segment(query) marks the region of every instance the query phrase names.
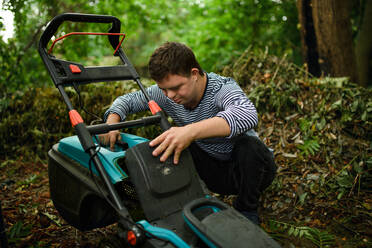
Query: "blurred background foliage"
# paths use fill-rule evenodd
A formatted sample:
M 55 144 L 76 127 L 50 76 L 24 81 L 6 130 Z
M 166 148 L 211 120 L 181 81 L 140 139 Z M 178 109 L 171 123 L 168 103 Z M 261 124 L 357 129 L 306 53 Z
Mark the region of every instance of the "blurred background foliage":
M 3 0 L 3 9 L 11 11 L 14 15 L 14 24 L 15 28 L 13 37 L 5 41 L 0 38 L 1 66 L 1 73 L 0 77 L 1 87 L 0 97 L 4 97 L 6 93 L 29 87 L 41 86 L 50 84 L 50 80 L 37 52 L 37 46 L 40 35 L 49 20 L 59 14 L 66 12 L 74 12 L 112 15 L 118 17 L 122 23 L 122 31 L 127 34 L 123 47 L 134 65 L 138 68 L 140 74 L 146 76 L 147 71 L 146 67 L 149 57 L 155 48 L 162 43 L 169 40 L 184 42 L 193 49 L 204 70 L 211 71 L 221 68 L 239 55 L 251 44 L 256 50 L 269 47 L 271 53 L 277 55 L 288 53 L 290 58 L 296 63 L 301 63 L 301 47 L 299 33 L 297 29 L 297 16 L 296 5 L 294 1 L 250 0 L 203 0 L 181 1 L 129 0 L 125 1 L 103 0 L 80 1 L 72 0 L 61 1 L 51 0 Z M 100 37 L 70 37 L 63 42 L 63 46 L 57 42 L 58 52 L 63 53 L 68 59 L 77 61 L 102 62 L 105 55 L 112 50 L 101 43 L 107 42 Z M 72 31 L 89 31 L 106 32 L 109 27 L 102 25 L 93 25 L 70 23 L 65 23 L 58 31 L 57 37 Z
M 122 23 L 122 31 L 127 35 L 123 46 L 127 54 L 142 76 L 147 76 L 147 67 L 148 58 L 156 47 L 166 41 L 177 41 L 185 43 L 193 49 L 203 69 L 207 71 L 214 71 L 220 69 L 238 57 L 249 45 L 256 51 L 268 48 L 270 54 L 280 56 L 285 53 L 288 59 L 298 65 L 303 63 L 301 53 L 301 42 L 296 1 L 290 0 L 185 0 L 174 1 L 160 0 L 128 0 L 124 1 L 106 0 L 92 0 L 88 1 L 74 0 L 59 1 L 55 0 L 2 0 L 2 8 L 14 14 L 14 33 L 12 37 L 6 40 L 0 38 L 0 85 L 0 98 L 4 98 L 8 93 L 30 87 L 50 85 L 50 80 L 37 52 L 37 47 L 40 36 L 47 23 L 58 14 L 69 12 L 111 15 L 118 17 Z M 105 61 L 105 56 L 112 52 L 103 37 L 85 36 L 83 37 L 71 37 L 63 41 L 63 46 L 58 42 L 56 52 L 63 54 L 70 60 L 100 64 Z M 56 37 L 75 31 L 86 31 L 107 32 L 109 27 L 105 25 L 81 24 L 65 22 L 58 31 Z M 351 20 L 354 38 L 358 32 L 361 20 L 361 14 L 364 5 L 362 0 L 354 2 L 351 14 Z M 5 29 L 3 16 L 0 20 L 0 30 Z

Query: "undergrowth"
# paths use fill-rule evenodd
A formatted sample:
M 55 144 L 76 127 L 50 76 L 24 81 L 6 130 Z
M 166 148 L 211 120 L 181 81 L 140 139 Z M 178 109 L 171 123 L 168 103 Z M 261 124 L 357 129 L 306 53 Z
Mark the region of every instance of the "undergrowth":
M 264 226 L 275 238 L 275 233 L 280 235 L 276 237 L 285 245 L 294 244 L 304 248 L 304 239 L 311 240 L 312 245 L 319 247 L 343 246 L 348 247 L 366 247 L 370 245 L 372 214 L 372 201 L 370 197 L 372 181 L 372 90 L 357 86 L 345 78 L 314 77 L 308 73 L 305 67 L 299 67 L 287 61 L 285 55 L 281 58 L 270 56 L 268 51 L 262 51 L 260 55 L 255 54 L 248 48 L 237 61 L 224 69 L 222 73 L 237 79 L 257 108 L 260 115 L 260 122 L 257 130 L 260 136 L 269 147 L 273 148 L 278 169 L 278 174 L 270 188 L 266 190 L 262 200 L 262 214 L 264 218 Z M 275 222 L 276 228 L 270 228 Z M 300 227 L 295 223 L 304 223 Z

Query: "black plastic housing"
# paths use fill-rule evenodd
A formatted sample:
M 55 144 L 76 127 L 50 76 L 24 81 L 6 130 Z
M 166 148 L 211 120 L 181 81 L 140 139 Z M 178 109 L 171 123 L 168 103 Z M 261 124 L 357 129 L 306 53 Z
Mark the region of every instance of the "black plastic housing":
M 182 211 L 184 205 L 194 199 L 203 197 L 204 193 L 199 180 L 200 180 L 195 169 L 191 154 L 186 148 L 181 154 L 180 161 L 178 165 L 173 164 L 173 156 L 169 157 L 164 163 L 159 162 L 159 157 L 155 157 L 151 154 L 154 149 L 149 146 L 149 142 L 144 142 L 127 150 L 125 159 L 126 167 L 128 168 L 129 176 L 134 185 L 145 214 L 148 220 L 151 221 L 162 219 L 171 214 Z
M 215 247 L 235 247 L 258 248 L 279 248 L 281 247 L 258 226 L 250 221 L 240 213 L 226 204 L 213 198 L 199 198 L 201 199 L 196 199 L 186 204 L 183 210 L 183 214 L 189 225 L 196 229 L 199 236 L 208 240 Z M 209 208 L 215 208 L 219 211 L 205 215 L 202 217 L 195 214 L 202 209 L 207 209 Z
M 116 213 L 103 197 L 96 185 L 99 185 L 102 193 L 107 197 L 108 195 L 100 179 L 95 176 L 96 182 L 94 182 L 88 169 L 87 169 L 68 157 L 58 152 L 58 144 L 55 144 L 48 152 L 49 161 L 48 168 L 50 191 L 51 197 L 56 208 L 61 216 L 70 224 L 76 228 L 83 231 L 106 226 L 111 224 L 117 221 Z

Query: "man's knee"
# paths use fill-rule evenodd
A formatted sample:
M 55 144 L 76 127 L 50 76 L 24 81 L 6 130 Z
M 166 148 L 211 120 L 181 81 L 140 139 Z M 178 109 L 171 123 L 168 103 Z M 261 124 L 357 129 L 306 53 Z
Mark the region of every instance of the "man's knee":
M 275 163 L 273 154 L 268 148 L 258 137 L 245 135 L 240 135 L 237 139 L 234 146 L 233 153 L 233 159 L 247 170 L 247 173 L 253 173 L 264 174 L 265 182 L 262 182 L 262 188 L 266 188 L 273 180 L 275 176 L 277 167 Z
M 268 148 L 259 138 L 255 136 L 242 135 L 238 137 L 237 136 L 233 151 L 233 156 L 251 157 L 258 156 L 262 159 L 267 160 L 273 160 L 273 154 Z

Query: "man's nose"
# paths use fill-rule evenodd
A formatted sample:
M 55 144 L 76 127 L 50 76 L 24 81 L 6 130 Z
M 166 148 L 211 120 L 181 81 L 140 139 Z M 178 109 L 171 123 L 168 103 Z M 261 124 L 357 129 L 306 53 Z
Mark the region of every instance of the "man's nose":
M 167 90 L 167 96 L 168 98 L 173 99 L 175 97 L 176 93 L 176 92 L 171 90 Z

